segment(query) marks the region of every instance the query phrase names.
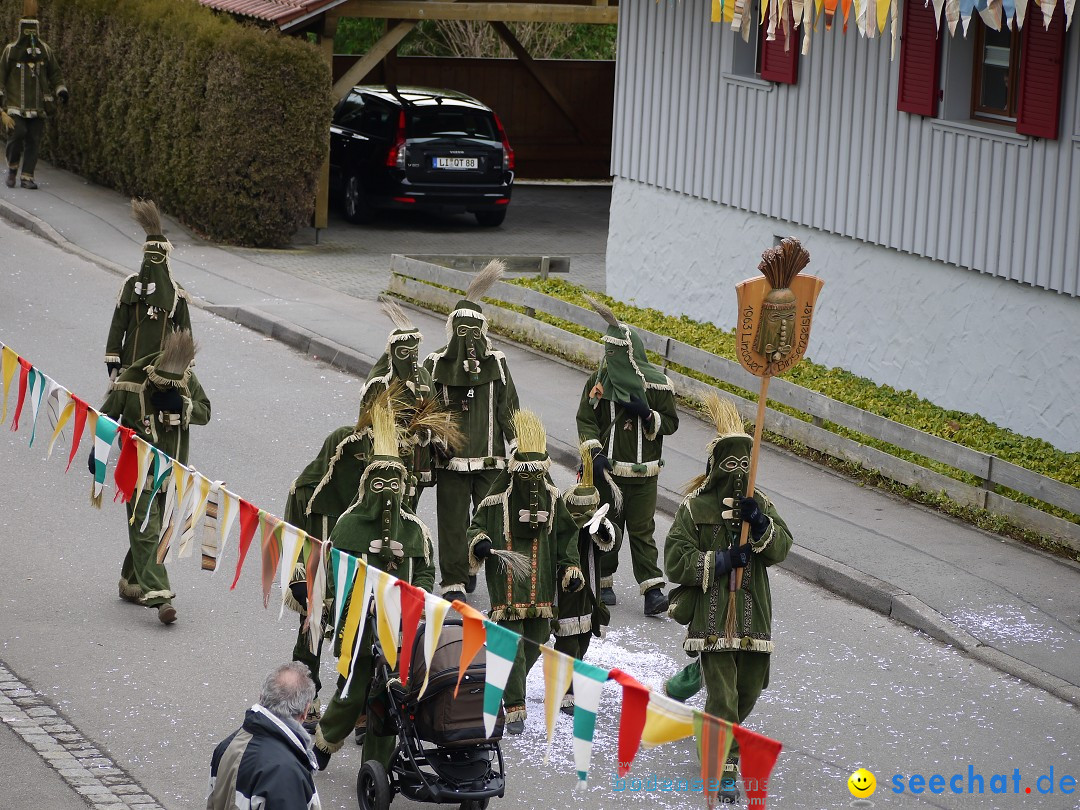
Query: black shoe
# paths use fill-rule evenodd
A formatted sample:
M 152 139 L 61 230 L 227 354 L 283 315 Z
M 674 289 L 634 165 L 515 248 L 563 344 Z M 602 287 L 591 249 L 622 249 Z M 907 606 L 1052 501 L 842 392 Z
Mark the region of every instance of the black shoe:
M 9 169 L 6 178 L 5 183 L 8 188 L 14 188 L 16 184 L 17 176 L 17 169 Z
M 656 616 L 664 614 L 667 610 L 669 606 L 669 600 L 664 594 L 662 588 L 658 587 L 646 591 L 644 603 L 644 612 L 646 616 Z
M 23 189 L 27 189 L 34 190 L 38 189 L 38 186 L 32 178 L 28 178 L 24 176 L 21 180 L 20 184 Z
M 325 771 L 331 758 L 331 753 L 326 751 L 317 746 L 313 746 L 313 752 L 320 771 Z
M 616 604 L 616 596 L 612 587 L 602 587 L 600 596 L 601 601 L 604 605 L 613 606 Z
M 505 724 L 505 732 L 510 735 L 519 735 L 523 733 L 524 729 L 524 720 L 516 720 L 514 721 L 510 721 Z
M 467 602 L 466 594 L 460 591 L 450 591 L 442 594 L 442 598 L 450 602 L 457 600 L 464 602 Z
M 466 590 L 467 594 L 471 594 L 475 591 L 477 584 L 477 575 L 470 575 L 468 579 Z

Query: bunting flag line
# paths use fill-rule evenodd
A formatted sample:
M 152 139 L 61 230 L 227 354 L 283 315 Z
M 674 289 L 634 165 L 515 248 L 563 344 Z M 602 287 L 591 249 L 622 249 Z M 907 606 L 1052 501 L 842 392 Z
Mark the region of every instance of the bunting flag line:
M 459 600 L 454 600 L 451 606 L 463 616 L 463 632 L 462 647 L 457 681 L 455 685 L 454 697 L 456 698 L 460 684 L 466 670 L 484 644 L 486 636 L 485 617 L 474 608 Z
M 261 533 L 261 584 L 264 608 L 268 607 L 271 588 L 281 556 L 281 532 L 285 521 L 261 509 L 258 516 Z
M 285 604 L 284 597 L 288 591 L 291 577 L 307 538 L 307 533 L 283 521 L 281 535 L 282 557 L 279 569 L 280 577 L 279 582 L 282 598 L 279 613 L 279 620 L 283 617 Z M 307 604 L 312 605 L 317 604 L 310 602 Z
M 690 737 L 695 733 L 692 709 L 658 692 L 652 692 L 646 711 L 646 718 L 641 741 L 643 747 L 650 748 Z
M 150 452 L 154 458 L 152 484 L 149 498 L 153 499 L 170 478 L 173 468 L 173 460 L 163 452 L 152 446 Z M 145 531 L 148 524 L 150 512 L 148 507 L 139 531 Z M 134 509 L 130 521 L 134 521 L 135 516 Z M 162 520 L 166 516 L 163 509 Z
M 260 510 L 249 502 L 241 498 L 239 504 L 240 536 L 238 542 L 239 551 L 235 575 L 229 590 L 234 590 L 240 576 L 242 566 L 257 528 Z
M 395 585 L 397 578 L 377 568 L 368 567 L 377 574 L 375 590 L 377 635 L 384 657 L 392 671 L 396 666 L 398 654 L 398 639 L 400 634 L 401 612 L 400 591 Z
M 426 691 L 429 681 L 431 663 L 441 634 L 446 615 L 452 606 L 449 602 L 431 593 L 425 593 L 425 627 L 424 652 L 426 665 L 424 681 L 418 693 L 418 698 L 423 696 Z
M 647 716 L 647 707 L 650 700 L 650 690 L 631 676 L 617 668 L 610 671 L 609 676 L 623 687 L 623 698 L 620 713 L 618 740 L 618 776 L 623 777 L 627 774 L 639 748 Z
M 308 536 L 307 543 L 306 568 L 305 566 L 308 606 L 323 606 L 325 600 L 327 583 L 326 568 L 323 562 L 324 556 L 322 543 L 313 541 Z M 305 625 L 308 635 L 308 644 L 310 652 L 315 656 L 323 631 L 321 616 L 322 610 L 309 610 Z M 316 620 L 312 621 L 313 615 Z
M 399 579 L 394 584 L 401 589 L 400 599 L 401 611 L 401 650 L 399 670 L 402 685 L 407 686 L 417 630 L 425 610 L 425 591 Z
M 73 433 L 71 443 L 68 461 L 65 470 L 65 474 L 69 471 L 72 462 L 78 450 L 82 437 L 87 418 L 89 407 L 87 403 L 72 394 L 71 399 L 75 406 L 74 415 Z
M 732 741 L 732 724 L 701 712 L 694 710 L 693 720 L 704 791 L 710 808 L 716 803 L 718 789 L 723 779 L 724 768 Z
M 219 536 L 218 540 L 219 558 L 223 560 L 226 542 L 239 514 L 240 500 L 236 495 L 221 486 L 219 490 L 219 509 L 218 524 Z M 212 572 L 216 574 L 221 567 L 219 564 Z
M 183 523 L 183 530 L 181 534 L 177 557 L 183 559 L 190 557 L 193 551 L 195 535 L 204 520 L 209 503 L 209 498 L 213 483 L 192 467 L 191 492 L 189 496 L 192 507 L 189 518 Z
M 20 366 L 18 355 L 6 345 L 0 344 L 0 382 L 2 382 L 2 413 L 0 413 L 0 424 L 6 424 L 7 420 L 8 402 L 10 387 L 15 371 Z
M 93 435 L 94 463 L 95 470 L 93 480 L 91 495 L 91 502 L 96 508 L 100 508 L 109 457 L 114 440 L 120 425 L 106 415 L 95 412 L 96 416 Z
M 491 738 L 497 722 L 504 691 L 514 663 L 522 637 L 513 631 L 485 619 L 486 643 L 486 669 L 483 705 L 483 713 L 486 737 Z
M 574 746 L 574 758 L 578 779 L 577 790 L 586 790 L 596 719 L 603 687 L 608 678 L 608 671 L 574 658 L 573 663 L 573 686 L 575 698 L 575 706 L 573 722 Z
M 572 684 L 574 658 L 541 644 L 542 665 L 545 690 L 545 718 L 547 746 L 545 750 L 544 763 L 548 763 L 556 722 L 563 698 Z
M 767 784 L 782 747 L 780 742 L 756 733 L 736 724 L 733 728 L 734 739 L 739 743 L 740 769 L 749 806 L 765 808 L 766 804 Z
M 359 558 L 331 547 L 330 555 L 335 584 L 333 614 L 333 625 L 335 629 L 335 637 L 340 636 L 341 627 L 340 623 L 344 606 L 348 604 L 350 593 L 356 578 L 358 565 L 362 562 Z
M 184 531 L 186 518 L 191 512 L 194 488 L 193 471 L 175 459 L 172 459 L 172 474 L 166 483 L 167 488 L 165 504 L 162 514 L 162 533 L 160 537 L 157 554 L 157 560 L 159 564 L 165 561 L 167 554 L 175 558 L 175 546 L 172 540 Z
M 351 687 L 357 659 L 364 645 L 360 643 L 366 630 L 366 622 L 377 578 L 373 572 L 378 571 L 359 559 L 356 576 L 351 592 L 344 631 L 342 649 L 338 664 L 338 673 L 347 679 L 342 689 L 342 699 L 347 698 Z M 358 592 L 361 599 L 356 599 Z

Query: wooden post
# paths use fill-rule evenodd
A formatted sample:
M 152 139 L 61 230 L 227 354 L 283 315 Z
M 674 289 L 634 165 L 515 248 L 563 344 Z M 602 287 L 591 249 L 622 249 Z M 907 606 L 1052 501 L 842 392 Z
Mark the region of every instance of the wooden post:
M 313 223 L 316 233 L 316 244 L 318 241 L 319 231 L 326 228 L 328 224 L 330 156 L 329 152 L 329 132 L 327 132 L 326 150 L 319 174 L 315 200 L 314 219 Z M 319 46 L 330 71 L 332 82 L 333 66 L 334 38 L 339 18 L 335 16 L 325 15 Z

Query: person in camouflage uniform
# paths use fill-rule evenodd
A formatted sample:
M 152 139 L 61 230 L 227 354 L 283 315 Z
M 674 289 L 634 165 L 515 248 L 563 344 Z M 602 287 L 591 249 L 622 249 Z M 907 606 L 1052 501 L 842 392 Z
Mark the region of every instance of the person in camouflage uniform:
M 465 592 L 475 588 L 475 578 L 470 575 L 466 534 L 470 521 L 470 506 L 474 507 L 487 496 L 500 473 L 506 466 L 506 452 L 512 453 L 516 445 L 510 416 L 518 407 L 518 396 L 503 353 L 493 349 L 488 334 L 488 324 L 479 302 L 484 294 L 504 273 L 504 264 L 496 259 L 480 271 L 446 321 L 447 344 L 426 358 L 424 365 L 431 375 L 437 396 L 446 408 L 456 415 L 463 438 L 458 444 L 448 447 L 436 443 L 434 447 L 437 458 L 437 518 L 441 593 L 447 600 L 466 599 Z

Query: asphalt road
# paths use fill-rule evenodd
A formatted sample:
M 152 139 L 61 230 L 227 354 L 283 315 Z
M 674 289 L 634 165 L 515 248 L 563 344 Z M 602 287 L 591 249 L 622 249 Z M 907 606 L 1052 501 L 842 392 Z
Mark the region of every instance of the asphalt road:
M 206 574 L 193 558 L 170 565 L 180 622 L 168 629 L 158 624 L 155 613 L 120 602 L 115 592 L 126 541 L 123 509 L 107 501 L 100 512 L 87 504 L 89 481 L 80 456 L 64 476 L 60 450 L 46 463 L 44 439 L 27 448 L 28 429 L 0 436 L 0 536 L 6 563 L 0 598 L 0 661 L 54 703 L 76 728 L 110 754 L 168 809 L 203 807 L 209 756 L 216 742 L 235 728 L 268 669 L 288 657 L 295 630 L 291 615 L 279 622 L 276 609 L 264 610 L 252 560 L 235 591 L 228 590 L 227 573 Z M 1077 795 L 1060 793 L 1062 775 L 1080 776 L 1080 726 L 1075 708 L 870 611 L 852 605 L 779 570 L 773 579 L 776 646 L 770 686 L 747 725 L 786 745 L 770 787 L 770 807 L 846 807 L 852 800 L 844 782 L 855 767 L 866 766 L 879 778 L 875 805 L 1077 808 Z M 289 482 L 332 428 L 353 420 L 360 382 L 253 333 L 198 311 L 192 315 L 202 349 L 196 370 L 213 403 L 213 423 L 192 431 L 192 459 L 199 469 L 265 509 L 280 514 Z M 106 386 L 101 347 L 120 280 L 17 229 L 0 222 L 0 338 L 69 389 L 92 402 L 100 402 Z M 550 764 L 544 765 L 540 670 L 530 680 L 527 734 L 503 743 L 511 781 L 502 807 L 700 807 L 701 796 L 613 789 L 618 698 L 609 686 L 597 732 L 589 791 L 575 792 L 569 718 L 561 717 Z M 636 589 L 622 577 L 610 635 L 589 652 L 599 666 L 620 666 L 653 687 L 686 661 L 680 650 L 681 628 L 669 621 L 643 618 Z M 893 775 L 965 775 L 969 767 L 986 778 L 984 796 L 891 793 Z M 317 780 L 325 808 L 353 808 L 358 751 L 348 745 Z M 632 775 L 694 777 L 698 766 L 691 740 L 640 753 Z M 30 755 L 21 741 L 0 733 L 4 763 Z M 990 795 L 992 774 L 1008 774 L 1008 795 Z M 1053 768 L 1054 794 L 1039 795 L 1036 778 Z M 21 810 L 18 787 L 0 805 Z M 421 506 L 421 518 L 432 519 L 430 494 Z M 554 470 L 557 485 L 569 484 L 569 471 Z M 1012 794 L 1014 768 L 1020 771 L 1020 793 Z M 234 547 L 226 552 L 225 569 L 235 564 Z

